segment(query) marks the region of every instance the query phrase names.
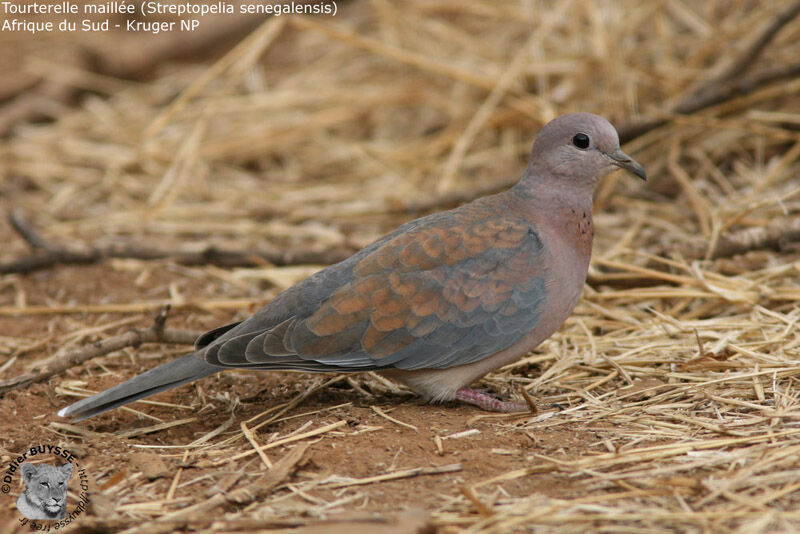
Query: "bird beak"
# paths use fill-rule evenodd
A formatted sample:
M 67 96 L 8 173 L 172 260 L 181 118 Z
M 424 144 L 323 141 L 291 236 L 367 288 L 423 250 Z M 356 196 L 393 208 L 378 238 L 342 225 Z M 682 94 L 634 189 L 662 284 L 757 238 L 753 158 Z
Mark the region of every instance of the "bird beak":
M 641 165 L 626 154 L 621 149 L 617 149 L 611 153 L 604 153 L 611 161 L 615 165 L 632 173 L 644 181 L 646 181 L 646 173 L 642 165 Z

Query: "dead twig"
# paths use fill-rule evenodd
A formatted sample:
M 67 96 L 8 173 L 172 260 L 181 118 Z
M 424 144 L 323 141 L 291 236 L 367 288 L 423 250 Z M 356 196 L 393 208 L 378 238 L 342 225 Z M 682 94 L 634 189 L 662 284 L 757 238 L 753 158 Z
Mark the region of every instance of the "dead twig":
M 491 517 L 493 514 L 491 510 L 477 495 L 473 488 L 469 486 L 465 485 L 461 486 L 460 490 L 463 496 L 473 504 L 478 512 L 482 517 Z
M 170 308 L 166 305 L 156 317 L 152 326 L 146 329 L 132 329 L 124 334 L 94 343 L 90 346 L 66 353 L 49 364 L 43 369 L 36 369 L 32 371 L 10 379 L 0 381 L 0 396 L 12 390 L 22 388 L 61 373 L 74 366 L 79 365 L 89 360 L 126 347 L 137 347 L 143 343 L 165 343 L 191 345 L 201 332 L 165 328 L 166 319 Z
M 765 227 L 754 227 L 731 233 L 720 237 L 714 249 L 710 259 L 725 258 L 756 250 L 769 250 L 780 251 L 784 250 L 792 243 L 800 242 L 800 216 L 787 221 L 782 220 Z M 680 252 L 686 259 L 697 259 L 705 257 L 708 247 L 706 243 L 698 243 L 696 244 L 687 244 L 680 248 Z
M 217 467 L 255 454 L 259 451 L 264 451 L 285 445 L 336 430 L 347 424 L 343 419 L 334 423 L 329 424 L 311 431 L 301 433 L 296 435 L 281 439 L 259 446 L 258 449 L 252 449 L 215 461 L 211 461 L 201 460 L 194 465 L 197 467 Z
M 529 408 L 531 414 L 535 415 L 538 414 L 538 408 L 535 401 L 525 388 L 521 386 L 520 392 Z
M 763 85 L 793 78 L 800 75 L 800 63 L 793 63 L 786 65 L 764 69 L 747 76 L 737 79 L 716 82 L 693 94 L 672 111 L 678 114 L 689 114 L 722 103 L 735 97 L 751 93 Z
M 395 418 L 390 416 L 378 407 L 376 406 L 371 406 L 372 410 L 380 416 L 396 424 L 404 427 L 409 428 L 417 432 L 419 431 L 418 427 L 414 425 L 401 421 Z
M 463 469 L 461 464 L 456 463 L 442 466 L 425 468 L 421 467 L 402 470 L 370 477 L 354 479 L 333 482 L 329 484 L 324 484 L 325 487 L 334 488 L 340 488 L 371 484 L 379 482 L 409 478 L 425 475 L 433 475 L 457 472 Z
M 34 249 L 34 253 L 16 260 L 0 265 L 0 274 L 27 273 L 48 268 L 58 264 L 83 264 L 96 263 L 113 258 L 139 259 L 143 260 L 170 259 L 185 265 L 204 265 L 211 264 L 228 267 L 249 267 L 262 265 L 266 262 L 280 266 L 300 264 L 334 264 L 348 257 L 355 251 L 348 248 L 332 248 L 320 251 L 301 249 L 281 249 L 268 244 L 263 244 L 257 248 L 245 250 L 219 247 L 215 245 L 204 243 L 165 247 L 127 243 L 100 243 L 81 248 L 56 245 L 39 234 L 33 226 L 22 213 L 15 211 L 7 217 L 11 225 L 24 240 Z
M 170 532 L 177 528 L 176 521 L 188 521 L 198 517 L 205 517 L 215 509 L 228 505 L 246 505 L 264 498 L 290 477 L 303 462 L 306 453 L 311 444 L 305 443 L 296 446 L 292 449 L 278 461 L 273 466 L 267 473 L 253 482 L 229 492 L 219 493 L 204 501 L 188 507 L 163 515 L 144 525 L 122 531 L 126 534 L 132 534 L 142 532 L 152 533 L 154 525 L 158 531 Z M 164 530 L 158 529 L 160 523 L 166 523 L 170 530 Z
M 792 79 L 800 76 L 800 62 L 787 65 L 764 69 L 747 76 L 732 80 L 714 81 L 691 95 L 662 117 L 645 119 L 641 121 L 621 125 L 618 130 L 621 143 L 625 143 L 637 138 L 669 122 L 671 115 L 681 115 L 694 113 L 731 100 L 736 97 L 749 94 L 766 85 L 780 81 Z
M 777 14 L 774 18 L 764 25 L 761 31 L 754 33 L 746 44 L 745 49 L 738 57 L 731 61 L 729 65 L 723 69 L 717 79 L 720 81 L 727 80 L 733 80 L 753 64 L 761 53 L 783 27 L 790 22 L 800 14 L 800 1 L 796 0 L 793 4 L 791 4 L 783 11 Z
M 206 311 L 213 310 L 236 310 L 250 308 L 263 305 L 266 301 L 265 299 L 230 299 L 189 301 L 181 303 L 172 303 L 166 298 L 146 301 L 104 304 L 70 304 L 64 305 L 56 304 L 21 306 L 0 306 L 0 316 L 12 316 L 16 317 L 42 315 L 77 314 L 85 315 L 90 314 L 121 313 L 141 313 L 155 311 L 168 303 L 176 308 L 198 308 Z
M 753 34 L 744 50 L 728 62 L 722 72 L 691 92 L 670 109 L 666 116 L 649 118 L 634 123 L 624 124 L 618 129 L 621 142 L 628 142 L 669 122 L 669 114 L 690 114 L 729 100 L 737 96 L 751 93 L 763 85 L 800 76 L 800 63 L 765 69 L 747 76 L 741 74 L 752 65 L 781 29 L 800 14 L 800 1 L 795 1 L 766 24 L 760 30 Z

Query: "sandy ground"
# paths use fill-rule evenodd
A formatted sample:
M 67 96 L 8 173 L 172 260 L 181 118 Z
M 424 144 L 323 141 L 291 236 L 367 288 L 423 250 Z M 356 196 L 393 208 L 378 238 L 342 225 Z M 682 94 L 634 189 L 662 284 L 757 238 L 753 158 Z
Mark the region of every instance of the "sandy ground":
M 466 405 L 424 405 L 412 396 L 369 391 L 375 381 L 353 374 L 360 391 L 343 381 L 317 392 L 286 414 L 287 419 L 258 430 L 257 437 L 263 444 L 273 433 L 282 438 L 301 428 L 307 430 L 344 420 L 347 425 L 323 435 L 309 448 L 308 463 L 295 474 L 294 482 L 333 476 L 363 478 L 415 468 L 459 465 L 458 471 L 368 484 L 346 489 L 316 489 L 311 495 L 281 490 L 279 509 L 312 511 L 326 504 L 325 515 L 343 510 L 341 504 L 360 512 L 395 512 L 404 509 L 440 510 L 460 494 L 461 488 L 530 465 L 534 452 L 566 459 L 605 449 L 603 443 L 615 430 L 607 425 L 566 427 L 532 432 L 517 424 L 530 418 L 530 414 L 498 419 Z M 152 398 L 178 407 L 166 407 L 135 404 L 131 408 L 147 412 L 148 418 L 120 409 L 77 424 L 82 436 L 53 423 L 69 423 L 54 413 L 74 400 L 57 392 L 58 385 L 78 381 L 87 389 L 98 391 L 112 386 L 174 356 L 179 349 L 146 344 L 74 367 L 66 374 L 0 397 L 0 422 L 3 450 L 18 454 L 39 443 L 56 443 L 78 453 L 95 486 L 117 508 L 137 501 L 146 494 L 161 500 L 170 488 L 184 452 L 159 447 L 185 446 L 225 423 L 233 414 L 235 421 L 218 439 L 241 433 L 238 424 L 277 404 L 288 402 L 315 383 L 317 376 L 301 373 L 225 372 Z M 153 299 L 164 295 L 140 287 L 141 271 L 126 263 L 123 269 L 107 264 L 83 267 L 59 267 L 45 273 L 15 277 L 12 291 L 7 286 L 3 294 L 4 305 L 23 294 L 30 307 L 51 302 L 96 304 L 137 300 L 144 294 Z M 222 468 L 187 468 L 181 476 L 181 482 L 198 481 L 174 491 L 173 503 L 196 502 L 233 471 L 256 478 L 265 468 L 255 455 Z M 214 297 L 226 290 L 212 277 L 203 277 L 199 271 L 166 263 L 149 264 L 148 287 L 177 288 L 185 295 Z M 78 317 L 65 314 L 1 319 L 4 336 L 37 339 L 57 338 L 69 332 Z M 568 477 L 541 474 L 509 481 L 496 490 L 515 497 L 538 493 L 554 497 L 575 494 Z M 167 327 L 208 328 L 235 318 L 246 311 L 209 313 L 194 309 L 181 309 L 172 313 Z M 148 449 L 162 455 L 169 471 L 152 481 L 142 477 L 132 482 L 129 476 L 142 470 L 131 455 Z M 122 432 L 154 424 L 154 417 L 166 422 L 192 417 L 193 422 L 127 439 L 117 435 Z M 112 323 L 131 314 L 79 315 L 80 323 L 99 326 Z M 20 363 L 60 349 L 51 342 L 26 354 Z M 151 319 L 145 313 L 135 324 L 103 331 L 103 338 L 134 326 L 147 326 Z M 224 450 L 229 455 L 252 448 L 242 440 Z M 268 452 L 273 459 L 280 458 L 287 450 L 283 447 Z M 372 407 L 409 426 L 395 423 L 378 414 Z M 83 345 L 100 338 L 99 334 L 83 337 Z M 543 411 L 557 411 L 559 407 L 541 406 Z M 518 372 L 537 373 L 533 367 Z M 439 451 L 435 437 L 442 439 Z M 90 513 L 104 513 L 90 507 Z

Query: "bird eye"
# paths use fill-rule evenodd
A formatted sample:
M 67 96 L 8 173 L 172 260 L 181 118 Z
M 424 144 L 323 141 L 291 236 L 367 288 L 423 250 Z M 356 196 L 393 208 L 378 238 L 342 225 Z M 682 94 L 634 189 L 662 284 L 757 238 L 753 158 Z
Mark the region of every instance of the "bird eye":
M 587 149 L 590 144 L 590 140 L 589 136 L 583 133 L 578 133 L 572 138 L 573 145 L 580 149 Z

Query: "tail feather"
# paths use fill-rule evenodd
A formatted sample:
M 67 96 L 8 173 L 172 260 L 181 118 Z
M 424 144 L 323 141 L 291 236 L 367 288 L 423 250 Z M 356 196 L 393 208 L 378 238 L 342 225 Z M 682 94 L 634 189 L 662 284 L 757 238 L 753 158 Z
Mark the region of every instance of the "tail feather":
M 92 396 L 75 403 L 59 411 L 58 415 L 62 417 L 69 416 L 75 416 L 77 421 L 85 419 L 127 404 L 134 401 L 154 394 L 210 375 L 222 369 L 207 363 L 193 354 L 189 354 L 159 366 L 133 378 L 115 387 Z

